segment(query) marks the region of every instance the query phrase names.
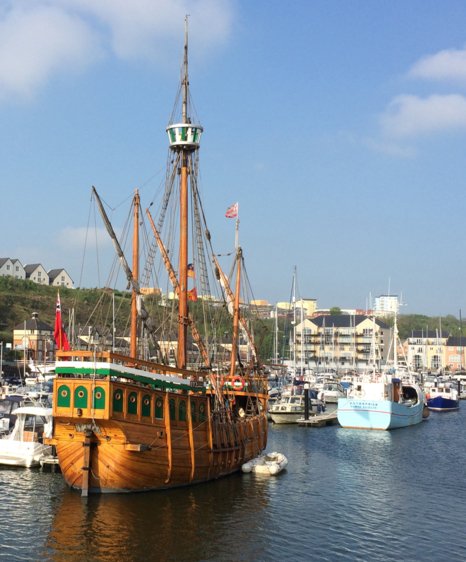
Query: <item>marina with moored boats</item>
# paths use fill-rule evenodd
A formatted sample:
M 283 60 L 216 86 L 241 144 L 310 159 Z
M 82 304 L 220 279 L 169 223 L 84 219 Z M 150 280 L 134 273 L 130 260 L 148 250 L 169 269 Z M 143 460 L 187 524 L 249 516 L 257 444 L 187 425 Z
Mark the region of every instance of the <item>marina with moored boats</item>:
M 317 309 L 317 300 L 299 297 L 295 265 L 290 303 L 280 308 L 254 301 L 247 271 L 247 243 L 239 245 L 239 202 L 231 204 L 224 215 L 232 229 L 217 250 L 215 233 L 208 226 L 201 189 L 199 150 L 204 131 L 191 97 L 186 16 L 180 80 L 173 111 L 165 129 L 168 152 L 164 181 L 150 200 L 145 189 L 132 189 L 125 227 L 113 219 L 122 206 L 106 188 L 92 188 L 89 216 L 99 215 L 103 227 L 95 225 L 94 240 L 104 231 L 114 251 L 108 279 L 93 294 L 72 298 L 80 290 L 56 288 L 55 324 L 52 329 L 33 308 L 27 310 L 28 320 L 15 324 L 4 369 L 4 341 L 0 342 L 0 487 L 4 490 L 0 510 L 5 526 L 0 532 L 3 554 L 7 559 L 56 560 L 172 559 L 177 560 L 399 560 L 461 559 L 466 542 L 453 523 L 466 517 L 461 468 L 466 461 L 464 433 L 466 388 L 462 324 L 450 319 L 450 329 L 404 329 L 404 342 L 398 336 L 399 299 L 388 312 L 367 305 L 365 309 Z M 0 267 L 20 267 L 18 259 L 0 258 Z M 25 288 L 43 281 L 23 279 Z M 77 308 L 86 303 L 86 321 Z M 60 291 L 66 295 L 63 318 Z M 41 292 L 31 302 L 43 305 Z

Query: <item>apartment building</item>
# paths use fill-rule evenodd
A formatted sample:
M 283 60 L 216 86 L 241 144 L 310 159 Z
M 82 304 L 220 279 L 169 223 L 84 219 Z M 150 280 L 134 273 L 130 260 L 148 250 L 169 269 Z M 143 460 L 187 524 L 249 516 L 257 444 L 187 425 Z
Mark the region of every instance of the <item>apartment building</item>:
M 379 319 L 374 319 L 364 315 L 343 315 L 325 315 L 305 319 L 297 325 L 295 331 L 296 337 L 291 339 L 290 344 L 291 351 L 296 357 L 297 364 L 302 364 L 312 368 L 321 366 L 331 368 L 363 368 L 375 364 L 379 365 L 386 363 L 389 346 L 391 329 Z

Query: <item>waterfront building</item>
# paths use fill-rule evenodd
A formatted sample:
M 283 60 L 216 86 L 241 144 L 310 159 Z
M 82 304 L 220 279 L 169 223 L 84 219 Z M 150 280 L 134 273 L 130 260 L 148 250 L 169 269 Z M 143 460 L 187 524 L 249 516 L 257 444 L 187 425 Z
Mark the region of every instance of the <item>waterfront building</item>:
M 265 319 L 270 318 L 274 316 L 274 308 L 267 300 L 261 299 L 257 299 L 255 300 L 251 300 L 250 307 L 255 310 L 257 317 Z
M 445 368 L 452 372 L 464 370 L 466 363 L 466 338 L 462 337 L 455 337 L 451 336 L 447 338 L 445 345 L 444 362 Z
M 297 365 L 303 364 L 310 368 L 322 367 L 329 368 L 342 368 L 347 369 L 368 367 L 373 364 L 381 365 L 386 362 L 390 339 L 390 328 L 380 320 L 363 315 L 342 315 L 324 315 L 312 318 L 306 318 L 296 326 L 296 340 L 291 343 L 291 350 L 295 352 Z
M 53 335 L 55 328 L 38 319 L 38 313 L 34 312 L 31 318 L 14 328 L 13 335 L 13 348 L 18 351 L 23 351 L 27 359 L 31 359 L 37 363 L 44 363 L 48 360 L 54 359 L 54 355 L 55 345 Z
M 411 335 L 405 341 L 404 347 L 406 353 L 408 366 L 412 369 L 418 371 L 437 371 L 445 368 L 447 364 L 446 353 L 446 344 L 448 339 L 448 334 L 443 334 L 437 330 L 427 330 L 414 330 Z
M 309 317 L 313 316 L 315 314 L 317 307 L 317 299 L 302 298 L 297 300 L 294 302 L 277 302 L 276 307 L 278 315 L 284 312 L 292 312 L 294 308 L 298 311 L 303 309 L 304 316 Z

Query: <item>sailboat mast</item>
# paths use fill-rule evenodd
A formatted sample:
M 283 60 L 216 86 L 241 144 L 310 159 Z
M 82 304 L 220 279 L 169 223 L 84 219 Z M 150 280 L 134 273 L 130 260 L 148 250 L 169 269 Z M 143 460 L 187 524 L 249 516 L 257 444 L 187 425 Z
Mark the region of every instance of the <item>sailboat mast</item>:
M 187 292 L 188 274 L 187 270 L 188 258 L 188 170 L 189 154 L 186 147 L 181 147 L 180 197 L 180 219 L 179 264 L 179 299 L 178 322 L 178 341 L 177 366 L 185 369 L 187 361 L 187 321 L 188 313 Z M 187 16 L 185 22 L 185 33 L 184 56 L 182 87 L 182 122 L 188 124 L 187 106 L 188 102 L 188 89 L 189 85 L 188 74 L 188 43 Z
M 138 190 L 136 190 L 133 201 L 133 253 L 132 270 L 133 278 L 137 286 L 139 279 L 139 222 L 140 198 Z M 130 355 L 133 359 L 137 357 L 137 330 L 138 326 L 137 317 L 137 294 L 133 285 L 131 304 L 131 318 L 130 341 Z
M 182 123 L 188 123 L 188 108 L 187 110 L 188 102 L 189 83 L 188 72 L 188 15 L 185 18 L 185 33 L 184 50 L 183 73 L 182 87 L 183 91 L 182 102 Z
M 180 190 L 180 209 L 179 214 L 180 228 L 178 276 L 178 337 L 177 366 L 184 369 L 187 364 L 187 330 L 189 322 L 188 299 L 188 229 L 189 195 L 188 187 L 189 175 L 194 172 L 189 168 L 192 160 L 192 153 L 198 150 L 203 129 L 201 125 L 192 123 L 191 118 L 188 114 L 189 88 L 188 67 L 188 16 L 185 20 L 185 33 L 183 71 L 181 83 L 181 94 L 182 102 L 180 122 L 176 123 L 170 123 L 167 127 L 167 131 L 171 150 L 177 153 L 176 162 L 179 162 Z
M 242 252 L 241 248 L 237 248 L 237 267 L 235 289 L 234 309 L 233 318 L 233 327 L 232 346 L 231 355 L 230 376 L 233 377 L 235 372 L 236 360 L 238 352 L 239 321 L 240 307 L 240 289 L 241 267 L 241 262 Z
M 292 295 L 293 319 L 293 367 L 294 377 L 296 374 L 296 265 L 294 268 L 293 280 Z
M 460 308 L 459 310 L 459 315 L 460 335 L 459 341 L 460 353 L 460 370 L 464 369 L 463 368 L 463 354 L 462 335 L 462 313 Z
M 183 150 L 180 184 L 180 223 L 181 227 L 180 234 L 179 263 L 179 299 L 178 322 L 178 359 L 177 363 L 178 367 L 183 368 L 186 366 L 186 350 L 187 328 L 188 304 L 187 303 L 187 284 L 188 280 L 187 269 L 188 241 L 188 234 L 187 230 L 188 220 L 188 178 L 187 155 Z

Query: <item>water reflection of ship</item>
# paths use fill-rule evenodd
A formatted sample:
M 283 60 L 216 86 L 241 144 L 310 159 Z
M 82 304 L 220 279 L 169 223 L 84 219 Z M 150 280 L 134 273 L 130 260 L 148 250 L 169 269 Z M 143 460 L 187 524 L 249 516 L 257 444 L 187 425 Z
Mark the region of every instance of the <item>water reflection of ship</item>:
M 42 555 L 42 559 L 71 561 L 80 560 L 166 560 L 237 559 L 238 536 L 244 537 L 269 524 L 269 499 L 277 480 L 249 475 L 234 475 L 227 478 L 189 488 L 181 488 L 160 493 L 92 495 L 85 501 L 78 495 L 65 489 L 53 520 Z M 255 551 L 260 559 L 260 545 Z

